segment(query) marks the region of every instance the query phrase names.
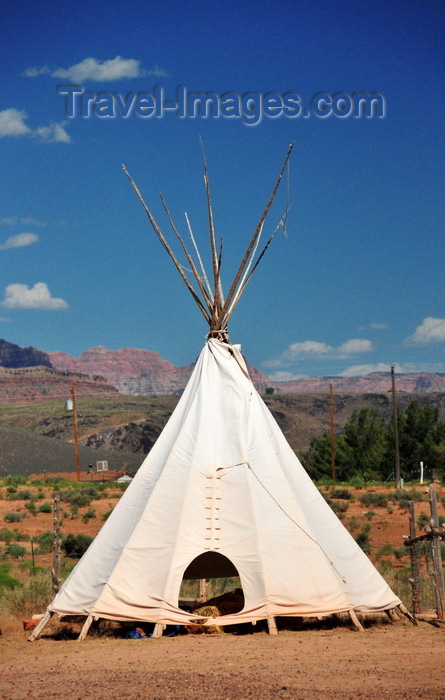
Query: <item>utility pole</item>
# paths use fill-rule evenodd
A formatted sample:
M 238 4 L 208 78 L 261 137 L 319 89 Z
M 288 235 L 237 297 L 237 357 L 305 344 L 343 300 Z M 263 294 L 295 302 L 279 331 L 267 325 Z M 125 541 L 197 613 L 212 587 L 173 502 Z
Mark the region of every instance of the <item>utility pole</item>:
M 395 444 L 395 474 L 396 488 L 399 489 L 401 485 L 400 476 L 400 467 L 399 450 L 398 429 L 397 414 L 396 397 L 394 365 L 392 365 L 391 368 L 392 395 L 393 409 L 394 438 Z
M 76 404 L 75 397 L 74 384 L 74 380 L 72 380 L 71 386 L 71 390 L 73 413 L 73 422 L 74 438 L 75 446 L 76 468 L 77 480 L 79 481 L 81 480 L 80 475 L 80 468 L 79 451 L 78 442 L 77 421 Z
M 334 426 L 334 414 L 333 391 L 333 386 L 330 382 L 330 399 L 329 403 L 330 409 L 330 426 L 331 448 L 331 473 L 332 479 L 334 482 L 336 477 L 335 472 L 335 449 Z

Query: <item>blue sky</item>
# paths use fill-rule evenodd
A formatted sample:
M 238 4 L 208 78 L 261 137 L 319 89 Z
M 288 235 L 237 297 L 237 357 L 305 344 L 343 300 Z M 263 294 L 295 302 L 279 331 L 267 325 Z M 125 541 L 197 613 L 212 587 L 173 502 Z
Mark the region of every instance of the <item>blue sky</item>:
M 361 374 L 395 365 L 399 371 L 445 371 L 444 192 L 444 54 L 445 4 L 436 0 L 369 2 L 272 2 L 145 2 L 31 3 L 20 0 L 2 9 L 0 140 L 2 183 L 0 191 L 0 336 L 19 345 L 76 355 L 93 346 L 146 348 L 182 366 L 196 358 L 207 332 L 206 324 L 153 233 L 121 167 L 123 162 L 135 179 L 161 228 L 169 232 L 158 194 L 162 190 L 178 228 L 187 235 L 183 212 L 187 212 L 208 265 L 208 234 L 199 135 L 206 148 L 217 238 L 224 239 L 223 280 L 227 288 L 268 197 L 290 142 L 295 142 L 288 186 L 280 190 L 265 233 L 272 231 L 284 211 L 288 191 L 290 205 L 286 238 L 280 230 L 236 310 L 229 327 L 232 342 L 240 342 L 250 363 L 278 378 L 312 375 Z M 181 116 L 174 110 L 150 116 L 133 105 L 126 118 L 110 111 L 110 94 L 124 102 L 143 92 L 148 100 L 162 89 L 165 100 L 175 101 L 179 85 L 189 93 L 241 96 L 252 92 L 257 104 L 267 95 L 298 95 L 307 116 L 261 116 L 254 125 L 239 116 Z M 311 111 L 312 98 L 322 93 L 330 96 L 377 92 L 384 103 L 384 116 L 320 116 Z M 76 116 L 69 116 L 72 105 L 62 86 L 76 86 Z M 80 108 L 80 95 L 91 92 L 90 114 Z

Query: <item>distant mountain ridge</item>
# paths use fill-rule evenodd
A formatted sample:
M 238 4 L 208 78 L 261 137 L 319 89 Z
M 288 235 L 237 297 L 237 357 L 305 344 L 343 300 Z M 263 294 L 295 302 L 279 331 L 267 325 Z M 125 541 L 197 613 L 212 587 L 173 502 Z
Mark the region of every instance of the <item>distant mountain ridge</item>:
M 56 369 L 102 375 L 123 394 L 132 395 L 160 395 L 181 393 L 185 387 L 194 367 L 193 363 L 183 367 L 178 367 L 160 357 L 157 352 L 145 350 L 126 348 L 118 350 L 107 350 L 102 345 L 85 351 L 76 358 L 61 352 L 52 352 L 48 353 L 51 362 Z M 365 376 L 351 377 L 313 377 L 284 382 L 276 382 L 259 370 L 248 364 L 249 373 L 256 388 L 260 393 L 264 393 L 267 387 L 273 388 L 276 393 L 322 393 L 329 392 L 329 386 L 332 382 L 334 391 L 357 393 L 385 393 L 391 390 L 391 379 L 390 372 L 374 372 Z M 412 393 L 445 392 L 445 374 L 420 372 L 397 374 L 397 390 Z
M 8 382 L 8 370 L 37 366 L 62 373 L 70 373 L 87 375 L 93 378 L 96 387 L 101 383 L 126 395 L 165 395 L 182 393 L 193 370 L 194 363 L 181 367 L 177 367 L 154 351 L 131 348 L 112 350 L 99 346 L 86 350 L 76 358 L 60 351 L 46 353 L 31 347 L 25 349 L 1 339 L 0 344 L 0 365 L 4 390 Z M 349 377 L 312 377 L 283 382 L 276 382 L 254 367 L 248 364 L 249 373 L 257 390 L 262 394 L 269 387 L 279 394 L 308 393 L 327 393 L 331 382 L 335 392 L 362 393 L 385 393 L 391 390 L 390 372 L 374 372 L 365 376 Z M 414 394 L 438 392 L 445 392 L 445 374 L 420 372 L 416 373 L 398 373 L 396 377 L 396 390 Z M 13 371 L 10 383 L 17 384 L 20 380 L 20 375 Z M 33 381 L 32 373 L 25 373 L 22 380 L 28 383 Z M 52 375 L 51 382 L 55 385 L 57 381 L 57 373 Z M 98 382 L 99 377 L 103 378 L 104 382 Z
M 52 367 L 50 359 L 47 353 L 32 347 L 23 348 L 0 338 L 0 366 L 7 368 L 16 368 L 42 366 Z

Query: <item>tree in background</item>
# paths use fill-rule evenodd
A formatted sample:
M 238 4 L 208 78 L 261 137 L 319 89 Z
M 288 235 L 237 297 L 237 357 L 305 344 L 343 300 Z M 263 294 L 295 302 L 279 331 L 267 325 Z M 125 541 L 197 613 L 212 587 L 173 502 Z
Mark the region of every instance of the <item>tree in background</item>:
M 394 433 L 392 419 L 386 427 L 384 420 L 379 418 L 376 409 L 363 408 L 358 411 L 354 411 L 349 422 L 345 424 L 343 435 L 336 436 L 335 441 L 336 478 L 340 481 L 346 481 L 358 476 L 368 480 L 376 480 L 388 478 L 394 470 L 395 460 Z M 439 421 L 439 409 L 428 406 L 421 408 L 417 401 L 413 400 L 405 411 L 398 410 L 399 451 L 401 474 L 406 480 L 418 478 L 420 461 L 435 469 L 440 476 L 445 476 L 445 422 Z M 331 475 L 331 445 L 329 432 L 325 432 L 321 437 L 312 437 L 308 451 L 302 452 L 302 460 L 310 476 L 315 480 Z

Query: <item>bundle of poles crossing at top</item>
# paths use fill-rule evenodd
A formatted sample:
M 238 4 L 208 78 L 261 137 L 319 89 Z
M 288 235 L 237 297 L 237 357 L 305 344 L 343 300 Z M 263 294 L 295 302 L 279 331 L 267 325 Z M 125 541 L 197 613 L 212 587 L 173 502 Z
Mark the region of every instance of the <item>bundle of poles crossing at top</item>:
M 161 201 L 168 218 L 171 229 L 180 243 L 189 267 L 187 268 L 180 263 L 153 216 L 140 191 L 124 164 L 122 167 L 138 197 L 158 238 L 170 257 L 184 282 L 210 327 L 208 336 L 216 338 L 224 342 L 229 342 L 227 324 L 248 283 L 279 229 L 286 233 L 286 223 L 289 210 L 289 159 L 295 143 L 291 143 L 268 201 L 249 243 L 226 297 L 224 297 L 221 280 L 222 239 L 217 249 L 206 157 L 202 140 L 200 139 L 203 163 L 205 188 L 206 192 L 211 254 L 213 273 L 213 290 L 210 284 L 187 214 L 185 214 L 188 230 L 196 257 L 196 264 L 174 222 L 161 192 L 160 195 Z M 283 178 L 287 166 L 288 170 L 288 189 L 284 213 L 273 230 L 264 246 L 259 250 L 264 224 Z M 195 288 L 191 279 L 196 282 L 198 289 Z

